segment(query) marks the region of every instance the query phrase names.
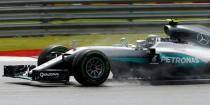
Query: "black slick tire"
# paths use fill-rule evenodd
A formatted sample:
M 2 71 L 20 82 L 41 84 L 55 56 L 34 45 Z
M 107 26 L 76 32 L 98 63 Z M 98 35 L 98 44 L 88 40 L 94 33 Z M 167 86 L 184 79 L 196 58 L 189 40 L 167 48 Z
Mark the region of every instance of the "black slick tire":
M 57 56 L 61 55 L 63 53 L 67 52 L 69 49 L 61 45 L 52 45 L 54 46 L 50 46 L 42 51 L 38 58 L 37 66 L 38 64 L 38 66 L 56 57 Z
M 100 85 L 106 81 L 109 75 L 110 71 L 110 63 L 106 55 L 100 51 L 96 50 L 85 50 L 76 56 L 73 62 L 73 74 L 75 79 L 81 84 L 85 86 L 96 86 Z

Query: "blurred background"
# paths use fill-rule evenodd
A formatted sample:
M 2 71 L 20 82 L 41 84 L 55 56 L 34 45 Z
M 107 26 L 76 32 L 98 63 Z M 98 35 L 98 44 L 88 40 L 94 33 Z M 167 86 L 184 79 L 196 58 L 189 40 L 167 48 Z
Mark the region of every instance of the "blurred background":
M 43 48 L 53 44 L 61 44 L 65 46 L 70 47 L 72 41 L 77 40 L 78 46 L 99 45 L 111 45 L 118 42 L 122 36 L 128 39 L 130 43 L 135 43 L 135 40 L 140 39 L 144 39 L 149 34 L 156 34 L 162 37 L 166 37 L 163 31 L 163 25 L 168 24 L 166 20 L 171 18 L 179 20 L 181 24 L 197 24 L 204 25 L 208 27 L 210 26 L 210 0 L 0 0 L 0 55 L 10 55 L 15 52 L 16 56 L 19 50 L 22 54 L 25 50 L 26 54 L 38 55 Z

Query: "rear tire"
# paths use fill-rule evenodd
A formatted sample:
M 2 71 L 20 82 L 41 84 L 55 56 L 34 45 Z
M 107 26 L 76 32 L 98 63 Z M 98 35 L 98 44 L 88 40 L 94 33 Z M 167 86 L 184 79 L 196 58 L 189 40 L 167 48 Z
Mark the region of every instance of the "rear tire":
M 47 48 L 42 51 L 38 58 L 38 65 L 37 63 L 38 66 L 52 59 L 53 59 L 58 56 L 62 54 L 63 53 L 67 52 L 69 49 L 61 45 L 55 45 L 51 46 Z
M 102 52 L 95 50 L 86 50 L 76 56 L 73 62 L 73 74 L 76 80 L 81 84 L 87 86 L 96 86 L 100 85 L 106 81 L 109 75 L 110 71 L 110 64 L 108 59 Z

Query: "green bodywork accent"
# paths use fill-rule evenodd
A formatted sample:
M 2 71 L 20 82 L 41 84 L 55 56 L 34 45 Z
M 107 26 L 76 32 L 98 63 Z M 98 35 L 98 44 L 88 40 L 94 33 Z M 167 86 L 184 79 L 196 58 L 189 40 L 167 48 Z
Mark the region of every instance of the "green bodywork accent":
M 15 76 L 14 77 L 14 78 L 18 78 L 28 80 L 32 80 L 32 78 L 27 76 L 19 75 Z
M 112 60 L 113 61 L 125 62 L 129 62 L 140 63 L 149 63 L 149 59 L 148 58 L 138 57 L 113 57 Z
M 176 64 L 176 66 L 178 66 L 190 68 L 195 68 L 202 67 L 206 65 L 206 63 L 201 60 L 197 58 L 186 54 L 180 53 L 161 53 L 159 54 L 161 61 L 161 62 L 165 61 L 164 63 Z M 168 62 L 166 61 L 167 59 L 168 61 Z

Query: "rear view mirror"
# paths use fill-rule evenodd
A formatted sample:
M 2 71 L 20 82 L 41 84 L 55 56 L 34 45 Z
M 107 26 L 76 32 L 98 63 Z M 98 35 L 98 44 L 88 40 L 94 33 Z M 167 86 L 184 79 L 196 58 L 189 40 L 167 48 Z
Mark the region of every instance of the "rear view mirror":
M 69 60 L 65 59 L 68 58 L 66 57 L 72 54 L 68 54 L 64 53 L 63 55 L 62 53 L 62 60 L 63 62 L 67 62 Z

